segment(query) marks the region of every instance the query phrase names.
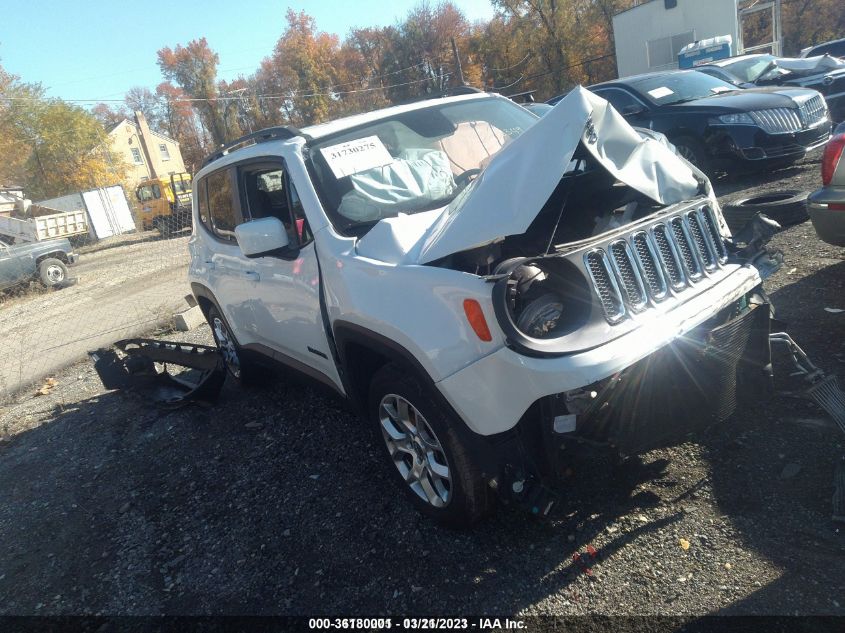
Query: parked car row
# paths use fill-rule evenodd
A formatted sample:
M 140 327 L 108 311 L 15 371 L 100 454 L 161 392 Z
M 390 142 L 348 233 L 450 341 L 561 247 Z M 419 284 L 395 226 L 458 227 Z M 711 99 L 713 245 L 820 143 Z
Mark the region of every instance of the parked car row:
M 589 87 L 593 92 L 610 102 L 633 126 L 646 128 L 665 134 L 682 156 L 707 173 L 745 168 L 764 168 L 791 163 L 803 158 L 807 151 L 822 146 L 830 136 L 831 123 L 825 101 L 816 90 L 800 88 L 761 87 L 741 89 L 716 77 L 694 71 L 667 71 L 639 75 L 602 83 Z M 548 102 L 553 105 L 563 97 L 556 97 Z
M 696 70 L 719 78 L 741 88 L 769 86 L 777 86 L 815 89 L 825 98 L 833 121 L 845 120 L 845 61 L 828 55 L 794 59 L 777 57 L 770 54 L 750 54 L 737 56 L 698 66 Z

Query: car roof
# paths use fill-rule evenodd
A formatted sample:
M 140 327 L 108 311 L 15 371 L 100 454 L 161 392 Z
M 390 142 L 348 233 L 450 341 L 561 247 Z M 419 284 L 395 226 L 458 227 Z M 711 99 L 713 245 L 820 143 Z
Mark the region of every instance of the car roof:
M 267 139 L 262 142 L 235 147 L 231 149 L 223 148 L 219 155 L 210 160 L 206 159 L 200 170 L 195 174 L 195 178 L 204 176 L 210 172 L 249 158 L 275 153 L 281 154 L 286 148 L 303 144 L 308 140 L 317 139 L 399 114 L 432 107 L 444 104 L 491 98 L 508 99 L 496 93 L 474 92 L 470 94 L 425 99 L 402 105 L 388 107 L 364 113 L 341 118 L 297 130 L 293 128 L 287 128 L 289 135 L 278 138 Z
M 669 70 L 667 71 L 658 71 L 628 76 L 591 85 L 587 89 L 592 89 L 619 84 L 634 84 L 648 78 L 679 74 L 687 74 L 695 71 L 689 70 Z
M 505 98 L 493 93 L 474 93 L 470 94 L 422 100 L 411 103 L 389 107 L 365 113 L 348 116 L 323 123 L 305 127 L 301 131 L 312 138 L 317 139 L 399 114 L 427 108 L 432 106 L 492 97 Z

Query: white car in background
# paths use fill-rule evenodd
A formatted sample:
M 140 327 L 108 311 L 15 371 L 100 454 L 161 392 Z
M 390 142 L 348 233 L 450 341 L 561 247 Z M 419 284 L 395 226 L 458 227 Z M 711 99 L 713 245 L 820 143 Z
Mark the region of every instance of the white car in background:
M 210 157 L 195 178 L 189 281 L 234 377 L 244 379 L 257 364 L 277 362 L 316 379 L 356 405 L 366 424 L 379 428 L 387 457 L 409 497 L 420 510 L 446 525 L 468 525 L 488 513 L 496 497 L 547 513 L 569 454 L 561 447 L 602 444 L 627 455 L 685 439 L 692 432 L 730 415 L 752 392 L 767 385 L 770 309 L 760 283 L 776 264 L 758 236 L 741 245 L 732 241 L 707 178 L 663 143 L 638 135 L 607 102 L 579 87 L 540 119 L 502 96 L 481 93 L 426 100 L 305 128 L 272 128 L 246 137 Z

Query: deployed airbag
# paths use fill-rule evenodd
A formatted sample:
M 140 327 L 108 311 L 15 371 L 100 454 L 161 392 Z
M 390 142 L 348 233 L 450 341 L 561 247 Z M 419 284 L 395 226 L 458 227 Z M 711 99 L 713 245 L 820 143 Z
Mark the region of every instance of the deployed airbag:
M 357 222 L 375 221 L 387 217 L 395 216 L 398 208 L 405 212 L 412 211 L 411 205 L 428 206 L 438 200 L 447 198 L 454 193 L 455 185 L 448 157 L 440 150 L 419 149 L 406 151 L 387 165 L 377 167 L 348 176 L 353 189 L 344 195 L 337 210 L 341 215 Z

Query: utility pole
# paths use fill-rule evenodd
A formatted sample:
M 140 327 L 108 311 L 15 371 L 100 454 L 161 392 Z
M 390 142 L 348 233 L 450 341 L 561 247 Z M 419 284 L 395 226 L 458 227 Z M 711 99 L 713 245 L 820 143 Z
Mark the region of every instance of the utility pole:
M 454 59 L 459 85 L 463 86 L 466 85 L 463 74 L 460 57 L 458 51 L 455 39 L 453 36 L 451 39 L 451 43 Z
M 252 124 L 247 107 L 245 95 L 247 88 L 240 88 L 227 92 L 226 95 L 237 95 L 238 109 L 246 122 L 250 133 L 253 133 Z

